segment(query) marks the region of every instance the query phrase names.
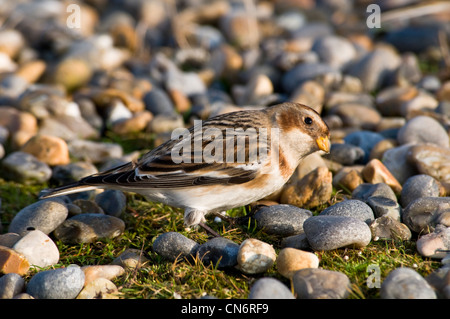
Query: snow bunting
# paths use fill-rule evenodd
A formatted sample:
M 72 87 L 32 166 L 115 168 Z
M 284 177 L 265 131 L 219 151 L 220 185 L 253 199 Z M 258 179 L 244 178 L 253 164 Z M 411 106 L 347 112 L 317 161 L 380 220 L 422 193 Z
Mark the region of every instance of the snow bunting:
M 43 191 L 41 199 L 99 188 L 110 188 L 145 195 L 148 199 L 184 209 L 184 221 L 187 226 L 203 224 L 207 213 L 218 213 L 237 207 L 244 206 L 263 198 L 277 191 L 287 182 L 302 159 L 306 156 L 317 151 L 330 152 L 329 128 L 317 112 L 307 106 L 295 103 L 284 103 L 259 110 L 241 111 L 223 114 L 198 123 L 188 130 L 181 130 L 176 134 L 172 134 L 172 139 L 161 145 L 144 155 L 136 162 L 130 162 L 107 171 L 88 176 L 75 183 Z

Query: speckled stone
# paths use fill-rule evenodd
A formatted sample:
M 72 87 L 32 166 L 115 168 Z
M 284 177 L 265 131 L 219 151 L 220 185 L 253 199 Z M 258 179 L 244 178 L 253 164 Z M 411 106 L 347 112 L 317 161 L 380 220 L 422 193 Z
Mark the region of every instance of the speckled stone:
M 352 217 L 363 221 L 369 225 L 374 219 L 374 214 L 370 206 L 364 202 L 360 200 L 351 199 L 340 202 L 328 207 L 318 215 L 343 216 Z
M 13 249 L 26 257 L 32 267 L 33 266 L 43 268 L 49 266 L 57 264 L 60 256 L 58 248 L 51 238 L 39 230 L 30 231 L 26 234 L 14 244 Z
M 60 199 L 48 199 L 46 200 L 38 201 L 20 210 L 14 217 L 9 226 L 8 231 L 13 233 L 26 234 L 30 229 L 32 230 L 36 229 L 41 231 L 45 234 L 49 234 L 61 224 L 65 221 L 68 215 L 68 210 L 64 201 Z
M 25 280 L 19 275 L 15 273 L 11 273 L 3 275 L 0 278 L 0 299 L 11 299 L 23 291 L 25 287 Z
M 436 294 L 431 287 L 423 277 L 411 268 L 399 268 L 392 270 L 381 284 L 380 295 L 382 299 L 436 299 Z
M 195 254 L 195 252 L 199 245 L 198 243 L 177 232 L 169 232 L 161 234 L 157 237 L 153 243 L 153 249 L 156 253 L 165 258 L 169 260 L 174 261 L 179 258 L 183 258 L 188 257 Z
M 304 228 L 308 241 L 313 249 L 317 251 L 324 250 L 331 250 L 343 247 L 349 247 L 360 248 L 368 245 L 372 237 L 370 229 L 366 222 L 352 217 L 342 216 L 337 216 L 324 215 L 320 216 L 314 216 L 307 219 L 304 223 Z
M 248 297 L 250 299 L 295 299 L 291 292 L 287 286 L 277 279 L 270 277 L 264 277 L 257 280 L 250 289 Z
M 257 211 L 254 216 L 258 229 L 263 229 L 267 234 L 271 234 L 283 236 L 288 236 L 301 233 L 303 232 L 303 222 L 313 214 L 308 210 L 291 205 L 283 204 L 278 205 L 264 206 Z
M 74 299 L 82 289 L 84 284 L 85 278 L 84 274 L 80 267 L 76 265 L 71 265 L 67 267 L 49 270 L 40 272 L 34 275 L 27 284 L 26 292 L 37 299 Z
M 3 171 L 1 174 L 4 178 L 26 184 L 32 184 L 36 183 L 40 184 L 46 182 L 50 179 L 52 172 L 51 168 L 45 163 L 40 161 L 33 155 L 21 151 L 17 151 L 7 155 L 2 161 L 1 166 Z
M 101 238 L 113 238 L 122 234 L 125 228 L 125 223 L 119 218 L 107 215 L 99 214 L 92 214 L 86 213 L 84 214 L 76 215 L 66 220 L 59 226 L 55 229 L 54 234 L 58 239 L 66 243 L 89 243 Z
M 450 205 L 450 197 L 421 197 L 412 201 L 403 211 L 402 220 L 413 232 L 425 234 L 433 231 L 434 225 L 432 222 L 435 214 L 439 211 L 438 209 L 440 205 Z
M 406 180 L 407 181 L 403 184 L 403 188 L 400 197 L 400 202 L 403 207 L 405 207 L 414 200 L 420 197 L 439 197 L 441 190 L 441 186 L 439 182 L 434 178 L 428 175 L 424 174 L 418 174 L 420 175 L 415 175 Z
M 237 257 L 239 250 L 239 245 L 228 239 L 221 237 L 216 237 L 209 240 L 205 243 L 198 246 L 195 252 L 205 265 L 213 264 L 214 266 L 218 265 L 219 268 L 233 267 L 233 266 L 237 265 Z
M 349 278 L 344 274 L 340 272 L 327 270 L 319 268 L 306 268 L 298 271 L 294 274 L 292 279 L 294 290 L 298 299 L 345 299 L 350 295 L 351 285 Z
M 269 244 L 254 238 L 250 238 L 245 240 L 241 243 L 237 257 L 238 268 L 245 273 L 250 274 L 264 273 L 265 272 L 272 267 L 276 259 L 276 254 L 275 250 L 272 245 Z

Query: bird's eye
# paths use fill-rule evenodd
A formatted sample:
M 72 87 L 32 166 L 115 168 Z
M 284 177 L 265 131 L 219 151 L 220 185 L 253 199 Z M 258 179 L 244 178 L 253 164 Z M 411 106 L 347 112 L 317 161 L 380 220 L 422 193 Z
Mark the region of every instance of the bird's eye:
M 314 122 L 313 121 L 310 117 L 306 117 L 305 119 L 304 117 L 304 123 L 308 125 L 310 125 Z

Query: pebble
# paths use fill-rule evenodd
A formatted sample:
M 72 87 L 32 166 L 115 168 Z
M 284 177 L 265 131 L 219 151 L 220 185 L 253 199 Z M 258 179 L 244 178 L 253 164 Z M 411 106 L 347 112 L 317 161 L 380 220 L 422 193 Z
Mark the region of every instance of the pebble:
M 362 168 L 361 166 L 345 166 L 340 169 L 337 172 L 333 177 L 333 186 L 344 190 L 350 193 L 354 191 L 358 186 L 364 183 L 363 178 L 361 174 Z
M 59 137 L 66 141 L 70 141 L 80 139 L 94 139 L 99 138 L 99 131 L 92 127 L 90 123 L 80 116 L 60 115 L 55 115 L 57 116 L 46 117 L 41 121 L 38 133 L 43 135 L 47 135 Z M 70 154 L 70 148 L 69 151 Z
M 38 119 L 42 120 L 42 119 L 54 116 L 69 116 L 72 118 L 76 118 L 80 116 L 78 105 L 68 100 L 64 95 L 62 91 L 50 86 L 43 85 L 39 86 L 29 87 L 20 97 L 18 102 L 21 110 L 31 113 Z
M 417 250 L 419 254 L 425 257 L 440 259 L 444 258 L 450 249 L 450 228 L 440 225 L 438 225 L 433 232 L 422 236 L 418 239 L 416 244 Z
M 370 183 L 363 183 L 356 188 L 352 193 L 352 199 L 359 199 L 365 202 L 367 202 L 370 197 L 382 197 L 390 199 L 396 202 L 397 198 L 391 187 L 384 183 L 368 184 Z
M 413 232 L 425 234 L 431 232 L 434 227 L 431 222 L 433 221 L 434 216 L 439 210 L 440 205 L 450 205 L 450 197 L 421 197 L 412 201 L 403 211 L 402 220 Z
M 72 201 L 71 208 L 76 205 L 79 209 L 79 213 L 73 214 L 73 210 L 72 208 L 71 212 L 73 215 L 89 213 L 90 214 L 104 214 L 104 213 L 103 209 L 99 206 L 94 201 L 85 199 L 76 199 Z
M 2 161 L 2 176 L 7 179 L 20 183 L 27 184 L 41 184 L 46 182 L 50 179 L 52 171 L 48 165 L 40 161 L 34 156 L 28 153 L 18 151 L 8 154 Z
M 66 58 L 59 62 L 55 68 L 53 75 L 53 81 L 62 85 L 69 91 L 72 91 L 79 88 L 88 83 L 89 80 L 92 76 L 92 70 L 86 61 L 82 59 L 78 58 Z
M 85 214 L 76 215 L 66 220 L 53 231 L 55 237 L 65 243 L 90 243 L 99 239 L 114 238 L 122 234 L 125 229 L 125 223 L 120 219 L 113 216 L 98 214 L 85 213 Z
M 16 233 L 14 233 L 8 232 L 10 233 L 0 234 L 0 246 L 5 246 L 10 248 L 14 247 L 13 246 L 22 236 Z
M 38 130 L 38 123 L 36 117 L 29 113 L 21 111 L 15 108 L 6 106 L 2 106 L 0 109 L 0 125 L 5 127 L 9 132 L 11 141 L 16 150 L 26 142 L 30 138 L 36 134 Z
M 436 109 L 438 107 L 439 103 L 434 96 L 426 92 L 419 90 L 418 95 L 413 98 L 409 100 L 404 102 L 401 107 L 401 115 L 408 118 L 415 115 L 416 112 L 432 110 Z M 420 135 L 420 132 L 416 132 L 415 135 Z M 431 135 L 425 134 L 429 137 Z M 417 117 L 422 117 L 421 115 Z M 440 130 L 439 128 L 436 129 Z
M 433 226 L 437 226 L 441 225 L 446 227 L 450 227 L 450 204 L 448 203 L 441 203 L 443 204 L 439 204 L 439 205 L 434 213 L 432 218 L 431 221 L 431 225 Z
M 450 139 L 449 135 L 441 124 L 436 120 L 431 117 L 427 116 L 416 116 L 408 121 L 398 132 L 397 139 L 400 145 L 407 144 L 413 144 L 428 143 L 447 148 L 450 146 Z
M 263 74 L 259 74 L 252 78 L 246 86 L 235 85 L 233 88 L 233 93 L 238 105 L 249 105 L 256 104 L 264 98 L 272 94 L 273 92 L 273 85 L 269 77 Z
M 174 261 L 178 259 L 188 258 L 195 255 L 195 253 L 198 248 L 199 244 L 193 240 L 177 232 L 168 232 L 160 235 L 154 240 L 153 245 L 153 250 L 159 255 L 171 261 Z
M 85 285 L 76 298 L 77 299 L 119 299 L 118 293 L 118 289 L 114 283 L 109 280 L 105 278 L 98 278 L 91 281 Z
M 407 226 L 396 219 L 388 215 L 384 215 L 375 219 L 370 225 L 373 240 L 387 240 L 391 239 L 396 240 L 410 240 L 412 236 L 411 232 Z
M 248 299 L 295 299 L 288 287 L 278 279 L 270 277 L 264 277 L 258 279 L 251 287 L 249 292 Z
M 340 272 L 327 270 L 319 268 L 308 268 L 297 271 L 292 278 L 294 291 L 297 299 L 344 299 L 349 296 L 351 289 L 351 284 L 349 278 L 344 274 Z
M 125 195 L 122 191 L 118 190 L 106 190 L 95 197 L 95 203 L 103 210 L 105 214 L 116 217 L 120 217 L 125 210 L 127 204 Z
M 11 299 L 17 295 L 24 291 L 25 285 L 25 280 L 19 275 L 15 273 L 9 273 L 0 277 L 0 299 Z
M 85 277 L 85 285 L 97 279 L 102 278 L 112 280 L 123 275 L 125 273 L 125 269 L 119 265 L 89 265 L 87 266 L 82 266 L 81 268 L 84 273 Z
M 128 120 L 128 119 L 132 118 L 133 114 L 125 105 L 121 100 L 116 99 L 116 100 L 111 101 L 111 105 L 110 103 L 106 108 L 105 113 L 105 124 L 110 127 L 113 128 L 114 124 L 117 123 Z
M 70 163 L 69 152 L 67 144 L 64 140 L 58 137 L 43 135 L 36 135 L 29 140 L 22 146 L 21 151 L 31 154 L 37 158 L 38 160 L 51 166 L 60 165 L 64 165 Z
M 327 75 L 333 78 L 341 78 L 341 73 L 333 67 L 327 64 L 318 62 L 312 62 L 308 63 L 301 63 L 294 67 L 290 70 L 285 73 L 282 78 L 281 83 L 282 88 L 286 93 L 291 94 L 301 83 L 309 80 L 313 80 L 319 77 L 323 77 Z
M 402 186 L 399 182 L 381 161 L 377 159 L 372 159 L 366 164 L 361 173 L 365 181 L 372 184 L 382 183 L 386 184 L 392 188 L 395 194 L 400 194 L 402 190 Z
M 306 209 L 316 207 L 327 202 L 331 198 L 332 190 L 332 173 L 325 167 L 319 167 L 305 176 L 296 183 L 292 185 L 288 185 L 284 187 L 281 196 L 281 203 L 292 205 Z
M 237 262 L 239 270 L 247 274 L 254 274 L 263 273 L 270 269 L 274 263 L 276 259 L 276 254 L 275 250 L 272 245 L 266 243 L 254 238 L 250 238 L 243 241 L 240 246 L 237 257 Z
M 137 269 L 141 267 L 148 262 L 148 258 L 146 258 L 143 254 L 143 252 L 137 249 L 127 248 L 117 257 L 111 262 L 111 265 L 117 265 L 122 267 L 127 270 L 130 269 Z
M 311 247 L 316 251 L 327 250 L 331 250 L 343 247 L 360 248 L 367 246 L 371 239 L 371 232 L 369 226 L 364 221 L 352 217 L 342 216 L 337 216 L 323 215 L 321 216 L 313 216 L 307 219 L 304 223 L 304 230 Z
M 324 159 L 321 155 L 316 152 L 309 155 L 304 158 L 298 166 L 293 174 L 294 178 L 300 179 L 317 168 L 320 167 L 327 167 L 327 165 Z
M 343 165 L 350 165 L 362 163 L 365 156 L 365 151 L 360 147 L 351 144 L 339 143 L 332 143 L 330 150 L 330 156 L 329 154 L 330 159 L 339 163 Z
M 402 268 L 397 268 L 391 271 L 381 283 L 380 296 L 383 299 L 436 299 L 436 293 L 423 277 L 411 268 L 401 267 Z
M 21 276 L 27 274 L 30 267 L 28 260 L 21 254 L 10 248 L 4 246 L 0 246 L 0 273 L 7 274 L 11 273 L 15 273 Z
M 383 88 L 389 76 L 393 74 L 396 69 L 401 65 L 401 57 L 389 46 L 379 46 L 374 49 L 363 56 L 362 58 L 348 66 L 347 73 L 360 79 L 365 90 L 369 92 Z
M 372 208 L 375 218 L 385 216 L 389 216 L 395 220 L 400 221 L 401 219 L 401 215 L 402 209 L 398 202 L 388 198 L 379 196 L 372 196 L 367 200 L 367 204 Z
M 143 131 L 147 128 L 149 123 L 153 117 L 151 113 L 147 111 L 140 111 L 142 112 L 137 112 L 133 114 L 130 118 L 114 122 L 111 127 L 111 130 L 115 133 L 122 135 L 139 132 Z
M 408 160 L 414 165 L 420 173 L 429 175 L 441 182 L 450 183 L 450 149 L 430 144 L 421 144 L 412 146 L 408 151 L 407 156 Z
M 320 114 L 322 113 L 324 101 L 325 101 L 325 88 L 318 81 L 310 80 L 311 81 L 306 81 L 301 84 L 291 95 L 289 99 L 290 101 L 310 106 Z
M 206 88 L 205 84 L 196 72 L 183 72 L 176 69 L 169 69 L 165 77 L 165 87 L 169 94 L 175 91 L 181 93 L 187 97 L 197 94 L 202 94 L 206 92 Z
M 418 172 L 416 165 L 415 165 L 409 161 L 408 156 L 410 149 L 414 146 L 407 144 L 396 147 L 394 147 L 385 151 L 381 160 L 384 165 L 389 171 L 397 180 L 400 184 L 404 184 L 408 178 L 419 173 Z
M 264 206 L 257 210 L 254 216 L 258 229 L 263 229 L 265 233 L 269 234 L 278 235 L 283 237 L 301 233 L 303 232 L 303 222 L 313 214 L 308 210 L 300 208 L 296 206 L 284 204 L 280 204 L 278 205 Z
M 281 249 L 276 260 L 277 268 L 278 272 L 283 276 L 289 279 L 291 279 L 298 270 L 306 268 L 318 268 L 319 264 L 319 258 L 313 253 L 293 248 L 288 247 Z
M 4 147 L 1 143 L 0 145 L 0 160 L 5 156 L 6 152 Z
M 369 107 L 363 104 L 354 102 L 348 103 L 341 103 L 335 106 L 329 110 L 329 114 L 334 114 L 339 116 L 342 120 L 344 127 L 358 128 L 364 130 L 374 130 L 381 121 L 382 117 L 378 111 L 373 107 Z
M 13 297 L 13 299 L 23 299 L 27 300 L 31 299 L 35 299 L 36 298 L 32 298 L 34 297 L 26 293 L 21 293 Z
M 283 238 L 281 242 L 281 247 L 283 248 L 287 248 L 287 247 L 299 249 L 308 251 L 312 250 L 308 241 L 305 233 L 301 233 L 303 234 L 294 235 L 286 237 Z
M 153 118 L 149 123 L 148 127 L 148 131 L 155 133 L 162 133 L 171 132 L 177 128 L 181 128 L 185 126 L 184 125 L 183 118 L 178 114 L 170 114 L 168 115 L 164 114 L 160 114 L 153 117 Z
M 359 147 L 364 150 L 365 154 L 361 162 L 362 164 L 366 164 L 369 159 L 371 151 L 376 144 L 386 138 L 380 134 L 375 132 L 367 131 L 357 131 L 349 134 L 345 136 L 344 141 L 346 144 L 350 144 Z
M 48 199 L 36 202 L 24 208 L 17 213 L 12 220 L 7 231 L 23 235 L 27 234 L 29 230 L 39 230 L 47 235 L 53 231 L 61 224 L 65 221 L 68 215 L 68 210 L 66 204 L 60 199 Z
M 79 266 L 75 265 L 69 265 L 68 267 L 49 270 L 39 272 L 33 276 L 27 284 L 25 292 L 37 299 L 75 299 L 84 286 L 85 277 L 83 272 Z
M 43 268 L 57 264 L 59 261 L 60 256 L 58 248 L 51 238 L 39 230 L 30 231 L 17 241 L 12 248 L 13 249 L 24 256 L 32 267 Z
M 341 216 L 352 217 L 360 220 L 366 222 L 364 223 L 370 224 L 374 219 L 374 213 L 369 205 L 364 202 L 360 200 L 352 199 L 348 199 L 350 200 L 345 200 L 328 207 L 321 212 L 318 216 Z
M 228 239 L 221 237 L 215 237 L 202 244 L 198 246 L 195 252 L 198 256 L 201 261 L 207 266 L 211 264 L 215 267 L 217 266 L 219 268 L 233 267 L 237 265 L 237 258 L 239 251 L 240 245 L 239 245 Z
M 143 100 L 144 101 L 146 110 L 150 111 L 154 116 L 161 115 L 161 114 L 170 115 L 174 114 L 175 110 L 175 106 L 168 95 L 165 91 L 155 86 L 153 86 L 151 90 L 144 95 Z
M 89 162 L 82 161 L 78 161 L 64 165 L 58 165 L 52 168 L 52 179 L 59 184 L 63 185 L 80 180 L 84 177 L 94 174 L 98 172 L 98 170 L 95 165 Z
M 221 30 L 226 38 L 230 43 L 234 43 L 238 48 L 243 49 L 248 49 L 258 45 L 260 38 L 259 33 L 259 27 L 256 18 L 251 14 L 243 10 L 230 10 L 219 21 Z
M 407 181 L 403 184 L 403 188 L 400 197 L 400 202 L 403 207 L 405 207 L 414 200 L 421 197 L 439 197 L 441 193 L 441 186 L 439 182 L 431 176 L 424 174 L 418 174 L 420 175 L 415 175 L 406 180 Z
M 356 51 L 352 43 L 347 39 L 343 37 L 330 35 L 316 39 L 311 49 L 312 51 L 317 53 L 321 61 L 337 69 L 344 69 L 349 62 L 353 60 L 356 56 Z
M 428 283 L 435 291 L 438 299 L 449 299 L 450 296 L 449 292 L 450 267 L 446 266 L 437 269 L 430 273 L 425 279 Z
M 84 161 L 88 161 L 92 163 L 100 163 L 104 162 L 109 159 L 114 158 L 119 158 L 123 156 L 123 151 L 122 147 L 118 144 L 106 142 L 99 142 L 77 139 L 69 142 L 68 146 L 70 155 Z

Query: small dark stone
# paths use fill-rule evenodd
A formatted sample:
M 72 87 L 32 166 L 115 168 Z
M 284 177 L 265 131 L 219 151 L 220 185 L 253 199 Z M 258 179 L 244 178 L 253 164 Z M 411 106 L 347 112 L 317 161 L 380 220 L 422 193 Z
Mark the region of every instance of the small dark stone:
M 153 243 L 153 249 L 156 253 L 165 258 L 169 260 L 174 261 L 179 258 L 187 257 L 195 254 L 196 249 L 198 248 L 199 244 L 183 235 L 179 233 L 175 232 L 168 232 L 162 234 L 157 237 Z
M 313 214 L 308 210 L 291 205 L 283 204 L 263 207 L 256 212 L 254 216 L 257 224 L 256 224 L 259 229 L 263 229 L 268 234 L 273 234 L 283 236 L 283 237 L 301 233 L 303 232 L 303 222 Z
M 213 264 L 215 267 L 219 262 L 218 266 L 219 268 L 232 267 L 237 265 L 237 257 L 239 250 L 239 245 L 228 239 L 221 237 L 215 237 L 203 244 L 198 246 L 195 252 L 199 257 L 205 265 Z

